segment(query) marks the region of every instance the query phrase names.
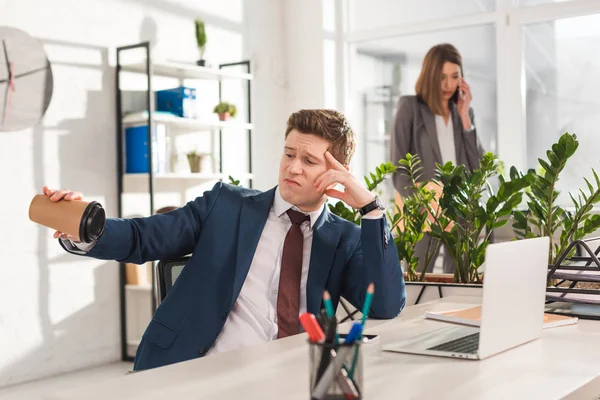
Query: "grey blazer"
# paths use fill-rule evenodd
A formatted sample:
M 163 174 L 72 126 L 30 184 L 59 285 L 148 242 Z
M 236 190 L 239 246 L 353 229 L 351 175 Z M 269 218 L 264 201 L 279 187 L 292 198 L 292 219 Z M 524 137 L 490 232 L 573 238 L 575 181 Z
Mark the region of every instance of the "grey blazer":
M 434 177 L 436 163 L 442 164 L 442 160 L 435 122 L 435 117 L 426 104 L 422 102 L 414 95 L 403 96 L 399 99 L 398 106 L 391 135 L 391 163 L 397 163 L 401 159 L 405 158 L 407 153 L 416 154 L 421 158 L 422 179 L 430 179 Z M 455 103 L 451 102 L 451 110 L 457 163 L 465 165 L 469 170 L 477 169 L 484 151 L 477 136 L 476 130 L 464 131 L 461 120 L 458 114 Z M 394 188 L 405 198 L 411 191 L 405 188 L 411 185 L 410 179 L 400 171 L 393 174 Z M 474 126 L 474 115 L 472 107 L 469 112 Z

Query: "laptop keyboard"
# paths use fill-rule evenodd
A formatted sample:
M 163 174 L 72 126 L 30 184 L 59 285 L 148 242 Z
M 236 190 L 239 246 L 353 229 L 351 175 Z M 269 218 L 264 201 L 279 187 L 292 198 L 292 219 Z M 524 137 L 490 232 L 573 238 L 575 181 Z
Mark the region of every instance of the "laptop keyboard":
M 479 344 L 479 332 L 469 335 L 432 347 L 426 350 L 448 351 L 451 352 L 473 354 L 477 352 Z

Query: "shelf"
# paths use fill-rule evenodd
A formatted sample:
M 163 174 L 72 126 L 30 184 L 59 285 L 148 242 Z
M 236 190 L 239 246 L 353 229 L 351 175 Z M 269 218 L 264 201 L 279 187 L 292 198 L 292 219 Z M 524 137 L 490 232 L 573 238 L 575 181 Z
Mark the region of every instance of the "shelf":
M 600 305 L 600 289 L 597 294 L 579 293 L 553 292 L 546 292 L 546 301 L 554 301 L 574 303 L 583 304 L 589 304 Z
M 156 62 L 152 64 L 153 74 L 168 77 L 187 79 L 199 79 L 216 80 L 233 79 L 252 80 L 252 74 L 224 70 L 222 69 L 202 67 L 191 64 L 176 62 Z M 121 65 L 121 71 L 134 72 L 146 74 L 146 65 L 144 61 L 139 63 L 125 64 Z
M 149 284 L 138 285 L 136 284 L 126 284 L 126 286 L 125 286 L 127 290 L 136 291 L 146 291 L 151 292 L 152 290 L 152 286 Z
M 222 129 L 242 129 L 249 130 L 253 129 L 253 124 L 237 122 L 235 121 L 204 121 L 195 119 L 178 117 L 172 114 L 156 112 L 158 113 L 153 113 L 153 123 L 163 123 L 175 127 L 188 130 L 199 130 Z M 123 119 L 123 124 L 127 126 L 138 125 L 143 125 L 147 124 L 148 114 L 147 112 L 141 112 L 127 115 Z
M 229 159 L 225 145 L 235 151 L 231 157 L 234 163 L 240 160 L 236 156 L 242 145 L 247 148 L 247 159 L 252 161 L 252 146 L 244 144 L 246 135 L 250 143 L 254 128 L 251 115 L 221 121 L 208 109 L 203 113 L 196 114 L 198 118 L 182 118 L 167 112 L 162 112 L 146 104 L 146 96 L 153 96 L 158 88 L 181 85 L 197 86 L 208 96 L 213 90 L 214 98 L 222 101 L 221 82 L 244 88 L 237 101 L 245 103 L 245 110 L 251 110 L 251 86 L 253 79 L 250 69 L 250 59 L 226 64 L 219 68 L 197 66 L 192 58 L 188 61 L 151 58 L 151 49 L 146 41 L 117 48 L 116 99 L 121 108 L 115 113 L 119 183 L 118 187 L 119 217 L 143 215 L 150 211 L 154 213 L 162 205 L 184 205 L 184 198 L 200 195 L 200 190 L 219 182 L 229 182 L 229 174 L 242 181 L 251 180 L 253 175 L 247 172 L 252 168 L 248 161 L 248 168 L 239 167 L 239 172 L 231 171 L 226 167 L 222 168 L 215 158 L 203 166 L 202 173 L 191 173 L 186 161 L 178 151 L 190 146 L 190 141 L 200 140 L 203 147 L 207 147 L 210 139 L 210 151 L 219 155 L 220 160 Z M 134 357 L 144 333 L 154 314 L 157 303 L 156 293 L 158 281 L 148 282 L 142 280 L 138 286 L 129 284 L 121 278 L 118 286 L 127 294 L 120 304 L 121 326 L 121 351 L 125 360 Z M 165 150 L 162 141 L 162 130 L 156 146 L 165 159 L 158 157 L 146 158 L 151 171 L 176 171 L 171 173 L 152 173 L 152 182 L 149 173 L 126 173 L 126 149 L 123 136 L 125 128 L 146 126 L 150 116 L 154 125 L 162 126 L 171 140 Z M 131 50 L 144 51 L 141 58 L 120 57 L 120 53 Z M 134 94 L 127 93 L 123 101 L 125 88 L 121 81 L 132 80 L 133 86 L 127 85 L 127 92 L 136 89 Z M 143 80 L 156 81 L 140 89 L 135 83 Z M 230 143 L 218 135 L 221 131 L 235 143 Z M 133 62 L 124 64 L 123 58 Z M 125 109 L 135 112 L 124 114 Z M 145 197 L 150 201 L 147 205 Z M 156 167 L 157 160 L 160 168 Z
M 562 271 L 558 268 L 552 276 L 553 279 L 562 279 L 571 281 L 594 282 L 600 282 L 600 270 L 586 270 Z

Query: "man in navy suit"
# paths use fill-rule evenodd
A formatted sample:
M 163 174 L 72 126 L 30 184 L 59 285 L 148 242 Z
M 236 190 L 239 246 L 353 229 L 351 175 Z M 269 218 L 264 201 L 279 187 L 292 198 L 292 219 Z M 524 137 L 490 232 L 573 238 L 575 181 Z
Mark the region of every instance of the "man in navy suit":
M 369 314 L 370 318 L 388 319 L 397 316 L 405 305 L 405 286 L 396 248 L 383 215 L 381 201 L 358 182 L 348 169 L 355 147 L 354 134 L 343 115 L 333 110 L 302 110 L 289 116 L 277 187 L 264 192 L 218 183 L 209 191 L 177 210 L 145 218 L 108 219 L 103 235 L 93 244 L 79 243 L 78 238 L 55 232 L 66 251 L 95 258 L 140 264 L 153 260 L 168 259 L 193 254 L 167 296 L 158 308 L 144 334 L 136 355 L 134 370 L 148 369 L 289 336 L 300 332 L 298 315 L 306 311 L 316 314 L 321 310 L 323 290 L 329 291 L 335 309 L 341 295 L 361 310 L 368 284 L 374 282 L 375 290 Z M 360 227 L 329 212 L 326 204 L 327 196 L 339 199 L 364 214 Z M 83 199 L 81 193 L 64 190 L 55 191 L 44 187 L 44 193 L 55 201 Z M 338 184 L 345 188 L 342 192 L 333 188 Z

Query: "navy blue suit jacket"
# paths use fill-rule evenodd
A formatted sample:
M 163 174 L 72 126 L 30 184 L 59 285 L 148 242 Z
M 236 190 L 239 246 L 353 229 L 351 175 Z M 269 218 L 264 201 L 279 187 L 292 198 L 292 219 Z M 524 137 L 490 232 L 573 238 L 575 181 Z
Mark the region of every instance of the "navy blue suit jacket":
M 134 370 L 147 369 L 204 356 L 211 347 L 222 329 L 243 285 L 274 199 L 275 189 L 261 192 L 221 183 L 217 183 L 210 191 L 174 211 L 145 218 L 121 219 L 108 219 L 104 233 L 87 255 L 95 258 L 140 264 L 152 260 L 160 260 L 180 257 L 192 253 L 191 258 L 167 296 L 158 308 L 144 334 L 135 358 Z M 326 210 L 321 214 L 314 227 L 306 295 L 308 312 L 317 314 L 322 307 L 322 295 L 325 288 L 329 291 L 335 308 L 341 296 L 361 310 L 369 282 L 374 282 L 375 289 L 369 317 L 382 319 L 393 318 L 399 314 L 405 303 L 405 286 L 396 248 L 384 218 L 371 220 L 363 219 L 361 227 L 338 217 Z

